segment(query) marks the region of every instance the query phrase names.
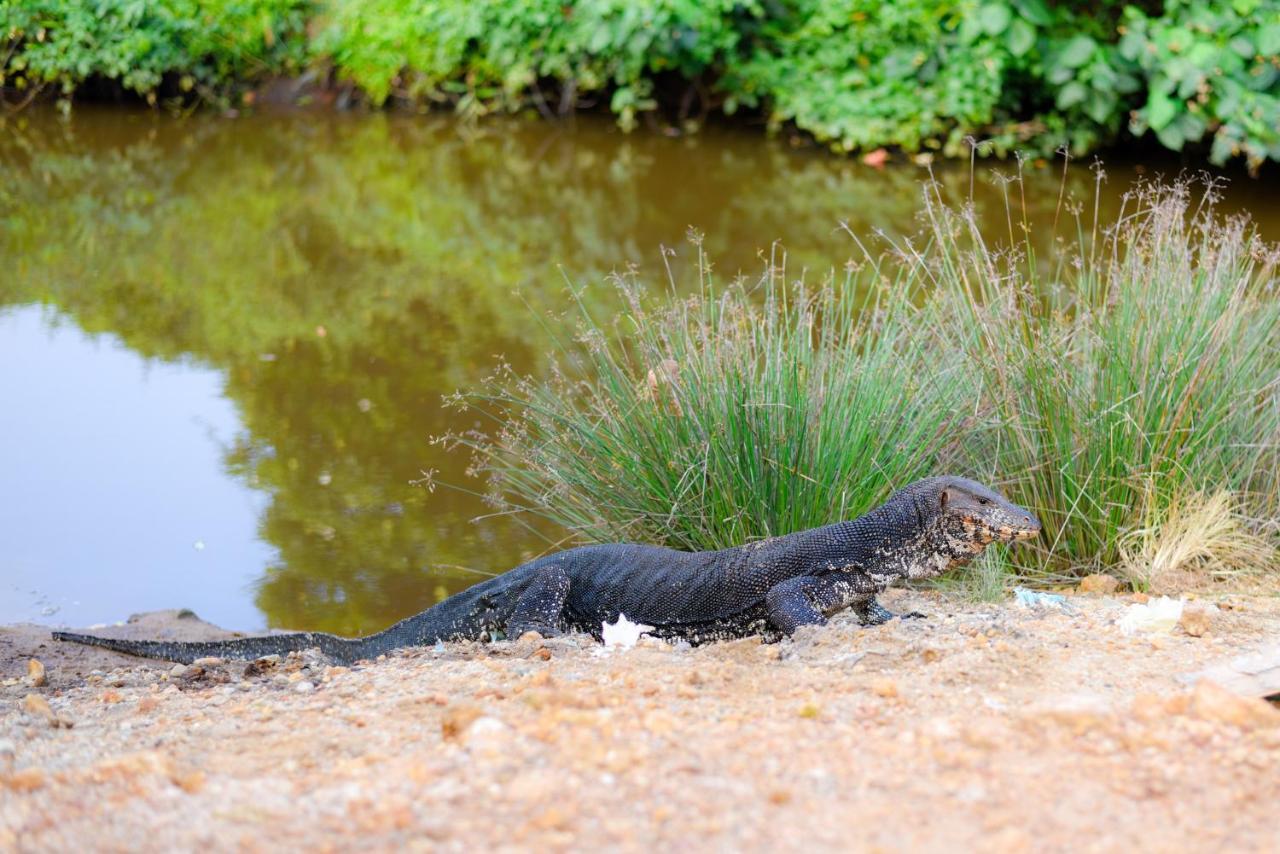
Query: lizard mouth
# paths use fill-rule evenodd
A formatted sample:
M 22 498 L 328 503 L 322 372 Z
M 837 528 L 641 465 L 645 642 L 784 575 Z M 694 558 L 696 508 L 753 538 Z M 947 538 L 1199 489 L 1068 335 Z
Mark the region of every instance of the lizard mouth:
M 1029 540 L 1037 538 L 1041 532 L 1041 528 L 1038 523 L 1033 525 L 1022 527 L 1001 527 L 999 531 L 1000 538 L 1007 542 L 1012 542 Z

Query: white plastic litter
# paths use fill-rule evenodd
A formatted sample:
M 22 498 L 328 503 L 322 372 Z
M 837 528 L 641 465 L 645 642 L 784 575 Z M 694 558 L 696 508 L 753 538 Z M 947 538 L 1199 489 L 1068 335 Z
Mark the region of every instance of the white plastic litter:
M 616 623 L 602 622 L 602 635 L 605 648 L 613 648 L 628 649 L 634 646 L 641 635 L 653 630 L 653 626 L 635 623 L 628 620 L 624 614 L 620 614 Z
M 1153 633 L 1169 633 L 1177 625 L 1183 610 L 1184 600 L 1162 596 L 1144 603 L 1129 605 L 1117 624 L 1123 634 L 1132 635 L 1138 632 Z

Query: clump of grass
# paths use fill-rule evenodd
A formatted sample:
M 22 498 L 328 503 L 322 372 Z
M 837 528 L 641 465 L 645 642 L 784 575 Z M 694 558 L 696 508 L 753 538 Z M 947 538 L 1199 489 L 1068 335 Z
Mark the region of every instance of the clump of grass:
M 1256 575 L 1277 565 L 1277 550 L 1264 536 L 1260 535 L 1239 508 L 1239 502 L 1231 492 L 1223 489 L 1209 495 L 1201 492 L 1162 501 L 1159 492 L 1150 488 L 1145 495 L 1140 522 L 1121 539 L 1119 570 L 1135 588 L 1164 590 L 1195 585 L 1197 581 L 1228 580 L 1244 575 Z
M 1020 567 L 1047 580 L 1082 574 L 1124 563 L 1126 537 L 1157 519 L 1185 518 L 1187 496 L 1231 491 L 1260 519 L 1275 505 L 1280 424 L 1276 385 L 1280 384 L 1280 302 L 1275 275 L 1276 256 L 1242 220 L 1218 217 L 1211 186 L 1197 196 L 1189 183 L 1142 187 L 1130 195 L 1117 222 L 1108 229 L 1077 216 L 1075 241 L 1057 243 L 1050 258 L 1036 258 L 1029 238 L 1015 238 L 1013 228 L 1034 229 L 1010 211 L 1012 251 L 991 249 L 969 211 L 954 211 L 930 197 L 926 205 L 931 242 L 925 251 L 904 250 L 905 262 L 936 289 L 929 323 L 941 347 L 950 347 L 975 374 L 989 419 L 964 439 L 973 469 L 1014 478 L 1013 496 L 1037 512 L 1047 531 L 1036 559 Z
M 718 548 L 854 517 L 881 502 L 893 488 L 934 472 L 972 407 L 946 366 L 934 364 L 915 329 L 917 312 L 907 300 L 906 288 L 880 282 L 888 272 L 872 262 L 815 288 L 787 282 L 783 257 L 775 254 L 760 280 L 717 288 L 699 245 L 697 293 L 654 309 L 630 276 L 617 280 L 629 307 L 611 323 L 600 323 L 583 308 L 580 335 L 563 346 L 549 381 L 533 381 L 501 371 L 487 389 L 466 403 L 493 417 L 494 434 L 457 437 L 477 453 L 477 468 L 489 474 L 494 502 L 503 510 L 524 511 L 549 519 L 588 541 L 640 541 L 690 549 Z

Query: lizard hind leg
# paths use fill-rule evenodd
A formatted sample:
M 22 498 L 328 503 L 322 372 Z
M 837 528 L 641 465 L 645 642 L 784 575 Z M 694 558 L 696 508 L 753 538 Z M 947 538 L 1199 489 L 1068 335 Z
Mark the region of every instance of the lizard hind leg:
M 508 621 L 506 636 L 514 640 L 530 630 L 547 637 L 563 634 L 565 621 L 563 615 L 571 580 L 561 564 L 555 563 L 540 568 L 532 581 L 520 596 Z

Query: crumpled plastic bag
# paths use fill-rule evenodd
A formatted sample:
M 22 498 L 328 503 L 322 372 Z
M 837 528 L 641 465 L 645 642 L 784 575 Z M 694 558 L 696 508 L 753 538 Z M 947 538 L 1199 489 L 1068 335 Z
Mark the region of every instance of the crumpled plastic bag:
M 1139 632 L 1152 633 L 1170 633 L 1180 620 L 1184 605 L 1184 600 L 1162 596 L 1144 603 L 1131 604 L 1124 612 L 1117 624 L 1123 634 L 1132 635 Z

